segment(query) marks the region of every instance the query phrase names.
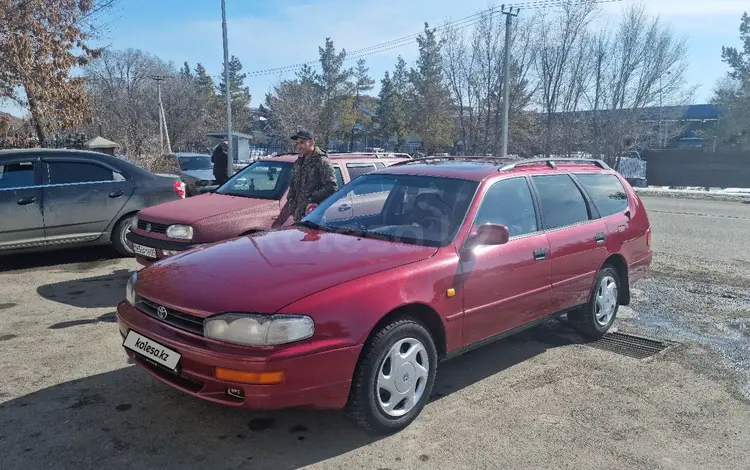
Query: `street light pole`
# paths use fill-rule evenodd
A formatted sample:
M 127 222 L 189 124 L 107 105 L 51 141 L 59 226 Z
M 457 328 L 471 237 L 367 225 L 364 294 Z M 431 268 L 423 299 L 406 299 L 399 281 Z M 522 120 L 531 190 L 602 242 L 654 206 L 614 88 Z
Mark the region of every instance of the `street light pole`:
M 229 72 L 229 56 L 227 30 L 225 0 L 221 0 L 222 18 L 223 43 L 224 65 L 225 87 L 227 114 L 227 136 L 228 146 L 227 169 L 227 177 L 231 177 L 234 173 L 233 158 L 232 118 L 231 99 L 231 90 Z
M 510 60 L 511 29 L 512 25 L 512 18 L 519 15 L 520 9 L 516 8 L 514 14 L 512 5 L 506 12 L 505 5 L 502 5 L 502 14 L 506 15 L 505 36 L 504 65 L 504 79 L 503 90 L 504 94 L 503 111 L 502 149 L 501 157 L 507 157 L 508 147 L 509 112 Z

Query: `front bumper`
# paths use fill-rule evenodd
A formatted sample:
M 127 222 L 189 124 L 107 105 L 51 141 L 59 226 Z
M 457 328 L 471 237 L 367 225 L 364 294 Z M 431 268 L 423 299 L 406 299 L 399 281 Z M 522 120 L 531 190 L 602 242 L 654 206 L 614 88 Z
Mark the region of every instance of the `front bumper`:
M 224 345 L 219 349 L 214 342 L 208 341 L 195 334 L 180 330 L 147 315 L 123 300 L 117 308 L 118 327 L 123 338 L 132 330 L 182 354 L 176 373 L 152 364 L 130 350 L 123 347 L 129 357 L 140 367 L 159 380 L 182 392 L 208 401 L 236 407 L 271 410 L 290 408 L 338 409 L 344 407 L 347 401 L 352 377 L 361 347 L 360 345 L 277 359 L 253 355 L 252 348 Z M 274 385 L 251 385 L 220 380 L 215 377 L 215 367 L 251 372 L 285 371 L 285 381 Z M 229 388 L 242 389 L 244 397 L 238 398 L 227 393 Z

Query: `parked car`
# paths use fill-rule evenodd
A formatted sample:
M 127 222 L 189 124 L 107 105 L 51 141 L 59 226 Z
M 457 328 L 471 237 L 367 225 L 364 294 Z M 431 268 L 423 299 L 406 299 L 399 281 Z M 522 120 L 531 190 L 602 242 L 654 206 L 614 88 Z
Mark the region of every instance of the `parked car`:
M 0 255 L 86 245 L 112 244 L 122 255 L 130 256 L 134 255 L 125 238 L 129 230 L 132 218 L 138 211 L 146 207 L 180 199 L 181 182 L 178 177 L 155 175 L 121 159 L 97 152 L 50 149 L 0 150 Z
M 210 155 L 193 153 L 176 153 L 175 156 L 178 161 L 182 176 L 182 180 L 186 186 L 186 196 L 191 197 L 201 194 L 212 188 L 215 188 L 215 179 L 213 173 L 213 165 Z
M 263 409 L 298 407 L 345 409 L 361 426 L 381 433 L 402 429 L 415 419 L 431 395 L 438 362 L 566 313 L 575 328 L 592 337 L 601 337 L 614 323 L 619 305 L 629 304 L 632 284 L 646 273 L 652 258 L 650 223 L 643 203 L 626 181 L 600 161 L 527 161 L 502 165 L 492 161 L 461 161 L 457 158 L 411 161 L 366 174 L 345 185 L 293 226 L 206 246 L 164 260 L 133 274 L 127 285 L 126 299 L 117 308 L 117 319 L 126 354 L 154 377 L 190 395 L 230 406 Z M 369 208 L 341 219 L 338 208 L 342 202 L 356 207 L 362 199 Z M 379 198 L 378 208 L 371 203 L 374 194 Z
M 242 235 L 269 229 L 285 203 L 293 164 L 298 154 L 284 154 L 254 162 L 236 174 L 215 191 L 186 199 L 155 206 L 142 211 L 138 215 L 128 239 L 139 263 L 145 266 L 155 261 L 194 247 L 229 239 Z M 361 175 L 407 159 L 363 154 L 330 154 L 339 187 Z M 345 204 L 340 208 L 343 216 L 347 208 Z

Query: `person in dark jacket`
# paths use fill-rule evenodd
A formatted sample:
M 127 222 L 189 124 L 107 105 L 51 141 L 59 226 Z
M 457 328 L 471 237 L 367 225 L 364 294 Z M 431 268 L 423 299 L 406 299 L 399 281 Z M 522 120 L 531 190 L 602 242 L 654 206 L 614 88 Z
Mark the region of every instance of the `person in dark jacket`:
M 211 156 L 211 160 L 213 164 L 213 175 L 217 185 L 222 185 L 228 180 L 228 167 L 229 163 L 228 150 L 228 141 L 223 141 L 222 144 L 217 146 L 214 150 Z
M 300 130 L 290 138 L 296 142 L 296 147 L 300 155 L 293 165 L 291 179 L 285 204 L 280 215 L 272 225 L 272 229 L 284 225 L 290 216 L 298 223 L 305 215 L 306 209 L 309 204 L 319 204 L 337 190 L 337 182 L 334 169 L 326 153 L 316 145 L 313 135 L 305 130 Z

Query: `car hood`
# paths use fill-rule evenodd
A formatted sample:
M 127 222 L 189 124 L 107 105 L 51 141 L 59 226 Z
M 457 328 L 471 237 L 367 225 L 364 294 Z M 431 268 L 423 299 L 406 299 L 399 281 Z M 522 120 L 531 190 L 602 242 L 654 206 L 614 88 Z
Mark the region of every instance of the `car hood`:
M 193 197 L 171 201 L 143 209 L 138 214 L 139 218 L 152 222 L 168 224 L 194 224 L 204 219 L 231 213 L 233 217 L 263 213 L 272 209 L 277 212 L 280 210 L 279 201 L 263 199 L 257 199 L 211 193 L 207 193 Z
M 193 170 L 183 171 L 183 175 L 199 180 L 203 180 L 214 181 L 214 175 L 212 169 L 204 169 L 202 170 Z
M 435 254 L 436 248 L 418 246 L 292 227 L 285 229 L 242 237 L 222 243 L 206 246 L 162 260 L 140 271 L 136 289 L 139 294 L 162 305 L 200 317 L 222 312 L 246 312 L 273 313 L 293 302 L 320 291 L 348 281 L 426 259 Z

